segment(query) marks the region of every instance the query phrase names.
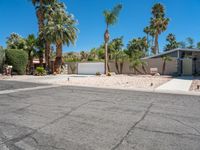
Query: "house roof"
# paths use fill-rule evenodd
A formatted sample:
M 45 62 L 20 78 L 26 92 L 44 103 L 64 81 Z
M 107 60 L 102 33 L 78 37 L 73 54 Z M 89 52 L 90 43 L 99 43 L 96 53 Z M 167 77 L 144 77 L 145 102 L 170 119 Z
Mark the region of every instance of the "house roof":
M 149 59 L 163 56 L 164 55 L 178 51 L 183 51 L 196 52 L 200 52 L 200 49 L 194 49 L 182 48 L 178 48 L 176 49 L 170 50 L 162 53 L 151 56 L 145 57 L 142 59 Z

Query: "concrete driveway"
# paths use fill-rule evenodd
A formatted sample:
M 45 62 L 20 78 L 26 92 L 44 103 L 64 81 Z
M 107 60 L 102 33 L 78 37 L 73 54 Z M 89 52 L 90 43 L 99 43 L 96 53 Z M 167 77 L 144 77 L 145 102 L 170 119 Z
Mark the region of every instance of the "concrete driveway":
M 133 150 L 200 150 L 200 97 L 196 96 L 173 95 L 167 94 L 150 93 L 129 91 L 88 88 L 72 87 L 53 87 L 49 85 L 45 85 L 8 81 L 4 82 L 0 81 L 1 88 L 9 85 L 16 85 L 10 91 L 9 87 L 1 89 L 0 98 L 0 150 Z M 1 91 L 6 90 L 6 93 Z

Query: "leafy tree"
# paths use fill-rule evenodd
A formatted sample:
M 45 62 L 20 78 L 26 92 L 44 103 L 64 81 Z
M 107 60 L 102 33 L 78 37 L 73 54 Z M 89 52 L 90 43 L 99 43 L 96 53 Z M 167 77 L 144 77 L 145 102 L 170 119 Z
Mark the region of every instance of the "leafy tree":
M 105 73 L 107 76 L 108 72 L 108 44 L 110 37 L 109 31 L 109 27 L 110 25 L 114 25 L 117 22 L 119 14 L 122 8 L 122 6 L 123 5 L 119 4 L 117 5 L 112 9 L 114 10 L 109 11 L 111 10 L 106 10 L 103 12 L 105 19 L 106 26 L 106 30 L 104 35 L 105 45 Z
M 153 17 L 151 18 L 150 25 L 150 29 L 153 30 L 154 38 L 155 36 L 154 47 L 153 45 L 152 50 L 153 54 L 155 54 L 159 53 L 159 42 L 158 44 L 159 35 L 166 30 L 169 22 L 169 18 L 166 18 L 165 15 L 165 10 L 163 5 L 159 3 L 155 4 L 152 8 L 152 13 Z
M 164 50 L 165 48 L 165 51 L 167 51 L 178 48 L 179 46 L 179 44 L 176 40 L 176 38 L 174 34 L 171 33 L 167 36 L 166 41 L 169 43 L 165 46 Z

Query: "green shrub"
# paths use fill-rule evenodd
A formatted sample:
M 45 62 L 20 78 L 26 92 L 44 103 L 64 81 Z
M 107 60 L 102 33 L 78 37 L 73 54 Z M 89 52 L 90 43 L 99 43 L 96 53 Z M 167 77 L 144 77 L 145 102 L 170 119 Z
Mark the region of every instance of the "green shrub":
M 112 76 L 112 75 L 109 71 L 107 75 L 108 76 Z
M 20 75 L 21 75 L 25 74 L 26 68 L 28 61 L 28 56 L 26 52 L 22 50 L 14 49 L 7 49 L 6 52 L 6 64 L 13 66 L 13 72 L 15 72 Z
M 3 71 L 3 67 L 5 60 L 5 51 L 0 45 L 0 73 L 4 72 Z
M 37 67 L 34 73 L 34 75 L 38 76 L 42 76 L 47 74 L 46 70 L 42 67 Z
M 100 72 L 96 72 L 96 76 L 100 76 L 102 74 Z

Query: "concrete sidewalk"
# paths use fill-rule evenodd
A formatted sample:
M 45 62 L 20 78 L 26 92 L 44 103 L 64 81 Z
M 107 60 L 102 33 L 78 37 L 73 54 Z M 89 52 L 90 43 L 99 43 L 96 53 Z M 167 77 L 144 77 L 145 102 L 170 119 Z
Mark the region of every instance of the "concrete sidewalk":
M 192 83 L 193 79 L 193 77 L 189 76 L 182 76 L 184 77 L 180 77 L 173 79 L 157 88 L 156 90 L 159 91 L 172 91 L 176 92 L 174 91 L 188 92 Z

